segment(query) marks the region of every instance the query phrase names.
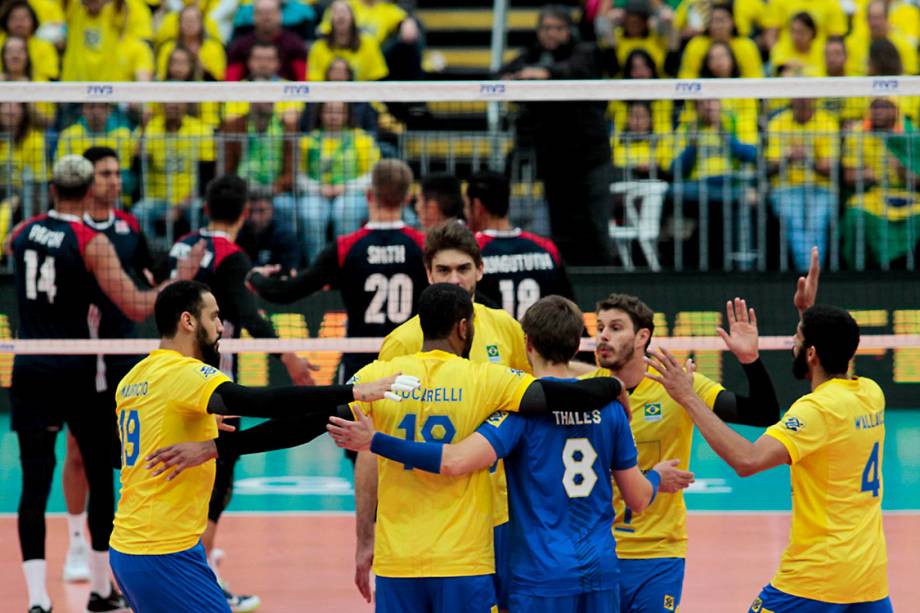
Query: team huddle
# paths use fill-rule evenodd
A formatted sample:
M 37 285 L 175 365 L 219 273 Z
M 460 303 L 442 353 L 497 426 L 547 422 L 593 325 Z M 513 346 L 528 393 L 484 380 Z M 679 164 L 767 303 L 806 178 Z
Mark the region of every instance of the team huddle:
M 71 395 L 50 414 L 39 412 L 35 386 L 57 366 L 38 358 L 15 357 L 12 419 L 22 447 L 24 483 L 19 535 L 32 613 L 52 611 L 45 587 L 43 516 L 54 465 L 54 435 L 66 421 L 87 458 L 92 546 L 92 611 L 241 611 L 242 602 L 220 586 L 207 557 L 232 483 L 233 466 L 238 456 L 301 445 L 328 431 L 338 445 L 354 452 L 357 539 L 355 583 L 380 612 L 675 612 L 680 607 L 688 538 L 683 490 L 694 480 L 689 465 L 693 428 L 741 477 L 789 463 L 794 494 L 791 539 L 775 576 L 752 602 L 751 613 L 890 612 L 881 506 L 885 400 L 874 381 L 847 375 L 859 342 L 859 326 L 845 310 L 817 304 L 818 254 L 793 296 L 800 315 L 793 352 L 793 372 L 812 386 L 782 417 L 772 381 L 759 356 L 756 313 L 738 297 L 726 305 L 728 328 L 719 332 L 749 381 L 746 394 L 726 389 L 652 344 L 655 311 L 635 296 L 615 292 L 597 304 L 596 365 L 576 360 L 585 320 L 559 275 L 541 284 L 521 272 L 522 266 L 565 275 L 554 245 L 507 225 L 508 184 L 489 172 L 472 179 L 466 197 L 471 228 L 452 220 L 421 235 L 399 221 L 413 178 L 404 163 L 384 159 L 374 170 L 368 196 L 369 224 L 339 239 L 308 268 L 289 277 L 254 268 L 232 243 L 246 214 L 245 186 L 232 177 L 217 178 L 206 195 L 209 227 L 179 241 L 170 253 L 173 276 L 157 287 L 137 289 L 106 238 L 81 221 L 94 164 L 75 155 L 60 159 L 52 172 L 56 211 L 26 223 L 13 239 L 24 338 L 91 338 L 81 317 L 102 301 L 136 321 L 154 313 L 161 346 L 100 390 L 96 358 L 75 358 L 61 392 Z M 350 336 L 386 336 L 378 356 L 354 355 L 344 364 L 346 385 L 250 388 L 233 383 L 234 364 L 218 351 L 222 335 L 275 336 L 270 324 L 260 319 L 248 287 L 269 301 L 290 302 L 331 282 L 343 292 Z M 121 497 L 115 517 L 109 469 L 90 449 L 110 429 L 111 408 L 94 422 L 67 410 L 76 400 L 106 405 L 94 395 L 104 393 L 114 409 L 120 447 Z M 506 311 L 481 294 L 487 248 L 498 254 L 489 272 L 517 276 L 489 279 Z M 281 357 L 295 384 L 309 382 L 309 366 L 292 354 Z M 753 444 L 733 431 L 727 422 L 768 428 Z M 229 415 L 269 418 L 243 431 Z M 109 563 L 120 591 L 110 584 Z

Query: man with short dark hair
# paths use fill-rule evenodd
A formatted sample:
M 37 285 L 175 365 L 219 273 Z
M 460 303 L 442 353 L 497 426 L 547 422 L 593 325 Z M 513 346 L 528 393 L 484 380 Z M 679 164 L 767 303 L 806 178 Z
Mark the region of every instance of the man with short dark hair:
M 84 410 L 95 403 L 95 360 L 94 356 L 34 355 L 18 354 L 14 360 L 11 392 L 12 426 L 19 441 L 23 483 L 18 510 L 18 528 L 30 613 L 49 613 L 52 605 L 46 590 L 45 546 L 45 513 L 55 465 L 55 440 L 66 421 L 82 453 L 89 490 L 88 515 L 92 551 L 89 558 L 90 592 L 88 612 L 119 611 L 124 605 L 123 598 L 111 586 L 107 556 L 114 506 L 111 454 L 96 452 L 100 449 L 111 450 L 111 416 L 103 411 Z M 24 339 L 90 339 L 88 318 L 99 291 L 132 321 L 142 321 L 152 312 L 157 291 L 140 291 L 124 271 L 116 251 L 108 237 L 84 225 L 83 220 L 94 179 L 94 166 L 85 157 L 67 154 L 56 161 L 52 170 L 51 194 L 55 208 L 22 224 L 12 238 L 19 320 L 18 337 Z M 189 247 L 189 258 L 177 264 L 177 277 L 189 279 L 200 262 L 201 246 Z
M 448 221 L 462 219 L 464 212 L 464 207 L 460 180 L 452 175 L 444 173 L 425 176 L 421 183 L 420 192 L 415 204 L 415 211 L 418 217 L 419 223 L 423 229 L 427 230 Z
M 304 41 L 294 33 L 282 27 L 281 0 L 256 0 L 253 4 L 253 31 L 230 42 L 227 54 L 228 63 L 225 81 L 238 81 L 243 79 L 246 69 L 246 61 L 253 46 L 260 42 L 274 45 L 278 51 L 278 57 L 280 61 L 280 74 L 284 79 L 294 81 L 304 81 L 306 74 L 306 65 L 307 53 Z
M 267 186 L 250 186 L 250 196 L 249 215 L 235 242 L 247 253 L 255 266 L 277 265 L 283 274 L 289 274 L 300 267 L 302 254 L 295 235 L 286 222 L 291 220 L 278 220 L 275 215 L 272 187 Z
M 646 377 L 648 366 L 645 356 L 655 328 L 653 311 L 637 297 L 624 294 L 612 294 L 597 304 L 596 358 L 600 367 L 593 375 L 620 377 L 629 391 L 632 408 L 631 427 L 639 448 L 639 467 L 646 471 L 665 458 L 678 459 L 680 469 L 688 470 L 694 426 L 666 388 Z M 660 496 L 641 516 L 635 516 L 620 494 L 615 492 L 615 530 L 621 575 L 620 588 L 622 613 L 640 613 L 660 609 L 663 602 L 671 602 L 675 610 L 680 606 L 687 548 L 686 511 L 682 492 Z M 774 422 L 779 412 L 779 404 L 770 378 L 759 358 L 756 319 L 750 317 L 745 302 L 738 299 L 727 304 L 729 332 L 719 329 L 720 335 L 741 363 L 749 384 L 749 394 L 744 396 L 725 389 L 718 383 L 696 372 L 693 378 L 693 389 L 717 417 L 731 423 L 764 426 Z
M 419 302 L 418 324 L 424 338 L 419 352 L 373 363 L 355 374 L 356 382 L 376 378 L 386 373 L 401 372 L 417 376 L 422 384 L 418 394 L 405 395 L 402 403 L 379 402 L 354 404 L 355 415 L 372 414 L 380 430 L 373 447 L 364 446 L 363 456 L 370 451 L 388 458 L 400 442 L 422 440 L 436 445 L 413 443 L 407 455 L 395 461 L 371 458 L 379 466 L 380 492 L 374 554 L 377 611 L 381 613 L 412 611 L 424 613 L 482 612 L 495 611 L 492 499 L 495 493 L 488 470 L 458 471 L 453 479 L 435 479 L 409 467 L 438 473 L 443 445 L 469 437 L 494 410 L 544 413 L 560 406 L 574 406 L 589 413 L 607 406 L 621 408 L 611 404 L 622 389 L 616 379 L 606 379 L 606 393 L 584 387 L 589 381 L 537 380 L 519 370 L 468 359 L 481 333 L 479 322 L 469 291 L 457 284 L 435 283 L 423 292 Z M 575 349 L 581 327 L 575 327 Z M 530 580 L 540 579 L 524 571 Z M 629 436 L 625 425 L 620 434 Z M 609 521 L 603 529 L 609 534 Z M 649 485 L 645 500 L 652 493 Z
M 253 338 L 278 338 L 272 324 L 259 313 L 254 297 L 245 287 L 245 280 L 252 267 L 250 259 L 235 241 L 248 213 L 248 189 L 245 181 L 235 175 L 226 175 L 216 178 L 207 186 L 205 212 L 209 220 L 207 228 L 189 234 L 179 240 L 170 251 L 171 268 L 187 252 L 191 245 L 203 240 L 206 244 L 205 254 L 199 271 L 195 278 L 210 287 L 220 304 L 224 332 L 230 338 L 239 338 L 244 327 Z M 202 537 L 205 550 L 211 554 L 219 519 L 232 494 L 234 469 L 237 457 L 219 457 L 209 513 L 209 524 Z M 311 365 L 292 351 L 278 356 L 296 385 L 309 385 L 313 383 L 310 373 Z M 234 595 L 228 591 L 227 596 L 233 610 L 240 611 L 252 610 L 260 602 L 257 596 Z M 235 362 L 233 354 L 224 354 L 218 366 L 229 377 L 235 377 Z
M 251 452 L 253 442 L 264 443 L 266 429 L 278 428 L 276 419 L 236 435 L 226 446 L 214 440 L 222 423 L 215 416 L 279 417 L 284 429 L 306 429 L 304 420 L 312 416 L 324 419 L 339 405 L 353 400 L 381 399 L 396 386 L 397 377 L 356 386 L 249 388 L 235 384 L 217 368 L 220 361 L 219 345 L 224 329 L 216 298 L 204 283 L 185 280 L 169 287 L 157 298 L 155 312 L 161 345 L 131 370 L 119 384 L 117 392 L 117 416 L 122 443 L 121 496 L 111 539 L 111 567 L 131 607 L 136 611 L 162 613 L 181 611 L 230 612 L 228 598 L 209 569 L 202 541 L 208 520 L 208 502 L 216 477 L 214 458 Z M 178 462 L 173 452 L 177 447 L 203 450 L 194 462 Z M 177 467 L 168 477 L 150 478 L 173 466 Z M 148 469 L 161 463 L 166 464 L 151 475 Z M 314 429 L 311 439 L 322 431 Z
M 483 278 L 477 287 L 483 294 L 520 320 L 531 306 L 544 296 L 555 295 L 572 298 L 573 291 L 558 249 L 553 241 L 512 226 L 509 219 L 510 199 L 510 183 L 505 175 L 491 171 L 479 171 L 469 178 L 466 194 L 466 219 L 480 246 L 484 265 Z
M 692 389 L 693 364 L 685 371 L 670 352 L 652 353 L 651 364 L 659 374 L 646 375 L 664 385 L 673 398 L 680 403 L 714 451 L 743 478 L 780 465 L 791 465 L 793 504 L 791 537 L 775 576 L 754 601 L 749 611 L 864 611 L 870 613 L 890 613 L 886 547 L 882 521 L 882 463 L 885 434 L 885 401 L 882 389 L 869 378 L 848 376 L 849 365 L 859 345 L 859 326 L 847 311 L 833 306 L 815 305 L 802 312 L 795 336 L 793 372 L 797 379 L 807 379 L 812 390 L 794 403 L 784 416 L 753 443 L 731 430 L 706 407 Z

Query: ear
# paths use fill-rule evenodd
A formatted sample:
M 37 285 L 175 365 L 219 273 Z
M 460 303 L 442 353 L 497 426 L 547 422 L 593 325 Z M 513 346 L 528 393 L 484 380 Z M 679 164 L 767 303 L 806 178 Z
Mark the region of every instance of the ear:
M 182 329 L 186 331 L 190 331 L 194 329 L 196 324 L 195 319 L 191 313 L 187 311 L 180 313 L 179 324 Z
M 529 336 L 525 335 L 525 349 L 529 354 L 529 352 L 534 350 L 534 347 L 532 342 Z
M 483 263 L 482 259 L 477 267 L 477 273 L 476 279 L 477 283 L 481 281 L 483 277 L 484 273 L 484 261 Z
M 469 320 L 464 318 L 457 322 L 456 330 L 459 338 L 465 342 L 468 338 L 470 333 Z
M 647 328 L 641 328 L 636 334 L 636 346 L 644 349 L 651 337 L 651 331 Z

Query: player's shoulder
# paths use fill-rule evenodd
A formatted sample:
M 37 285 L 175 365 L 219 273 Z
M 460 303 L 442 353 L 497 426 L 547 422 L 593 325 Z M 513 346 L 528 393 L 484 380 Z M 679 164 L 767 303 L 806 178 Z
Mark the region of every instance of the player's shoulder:
M 599 367 L 598 368 L 578 376 L 578 379 L 585 379 L 601 377 L 612 377 L 613 373 L 608 368 Z
M 139 222 L 134 215 L 126 211 L 115 209 L 114 214 L 116 221 L 120 221 L 126 224 L 131 231 L 138 234 L 141 231 Z
M 560 264 L 561 258 L 560 253 L 558 248 L 552 239 L 529 232 L 523 230 L 520 235 L 521 239 L 526 240 L 534 244 L 551 255 L 556 264 Z
M 336 240 L 337 251 L 340 261 L 345 258 L 350 251 L 363 239 L 369 236 L 371 232 L 366 226 L 364 226 L 353 232 L 339 236 Z
M 474 311 L 476 318 L 480 318 L 486 320 L 498 326 L 515 328 L 520 329 L 520 324 L 513 316 L 503 309 L 490 307 L 475 301 L 474 306 Z

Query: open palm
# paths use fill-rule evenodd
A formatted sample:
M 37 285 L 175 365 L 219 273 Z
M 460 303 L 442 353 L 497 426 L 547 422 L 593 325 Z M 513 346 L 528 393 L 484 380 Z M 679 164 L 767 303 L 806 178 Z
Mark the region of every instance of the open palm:
M 754 309 L 748 308 L 744 299 L 736 298 L 726 303 L 726 309 L 729 331 L 719 328 L 717 330 L 729 349 L 743 365 L 756 361 L 759 357 L 758 343 L 759 339 L 756 316 Z

